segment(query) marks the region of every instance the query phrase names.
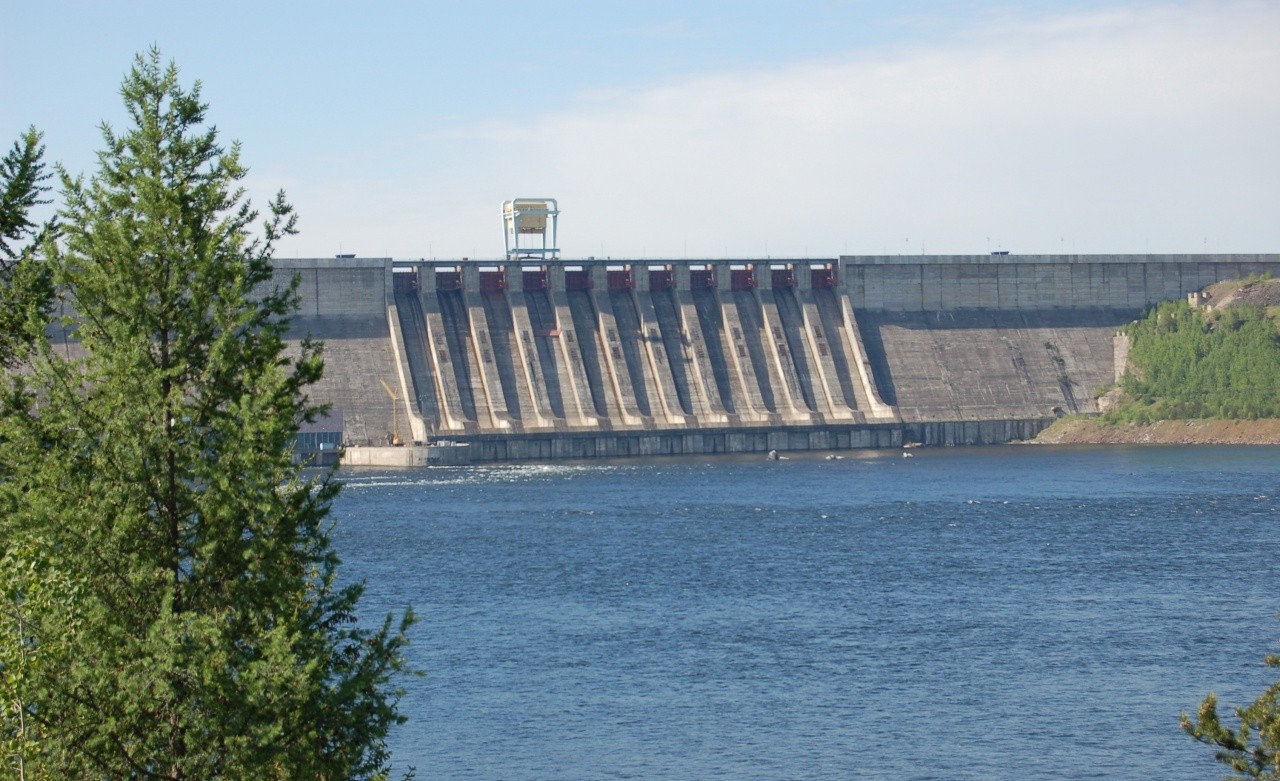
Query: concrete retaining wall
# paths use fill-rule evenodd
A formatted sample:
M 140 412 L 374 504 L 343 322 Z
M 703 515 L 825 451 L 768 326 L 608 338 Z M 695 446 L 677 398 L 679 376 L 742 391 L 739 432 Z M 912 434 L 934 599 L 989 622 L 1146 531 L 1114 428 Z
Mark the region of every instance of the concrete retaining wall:
M 1095 390 L 1114 381 L 1115 331 L 1136 316 L 1135 310 L 1093 309 L 989 310 L 962 309 L 937 312 L 866 311 L 859 314 L 859 324 L 879 390 L 887 403 L 894 405 L 903 421 L 1018 419 L 1096 412 Z
M 310 259 L 278 259 L 274 261 L 275 273 L 271 284 L 284 288 L 295 276 L 299 279 L 298 291 L 300 306 L 296 317 L 301 321 L 329 318 L 347 319 L 374 318 L 385 320 L 387 307 L 392 301 L 392 261 L 388 258 L 314 258 Z
M 1280 275 L 1280 254 L 1209 255 L 1022 255 L 940 256 L 842 256 L 839 263 L 840 282 L 855 309 L 898 311 L 942 311 L 958 309 L 1035 310 L 1058 308 L 1098 308 L 1140 310 L 1157 301 L 1175 299 L 1217 281 L 1265 274 Z
M 324 343 L 325 372 L 321 381 L 308 392 L 316 402 L 327 403 L 344 414 L 344 441 L 361 445 L 385 444 L 393 428 L 392 402 L 379 380 L 396 389 L 399 375 L 387 314 L 392 298 L 392 261 L 386 258 L 317 258 L 309 259 L 276 259 L 272 285 L 286 287 L 296 275 L 298 283 L 299 310 L 292 320 L 288 340 L 289 353 L 296 354 L 302 339 L 309 336 Z M 397 420 L 403 438 L 409 436 L 407 421 Z

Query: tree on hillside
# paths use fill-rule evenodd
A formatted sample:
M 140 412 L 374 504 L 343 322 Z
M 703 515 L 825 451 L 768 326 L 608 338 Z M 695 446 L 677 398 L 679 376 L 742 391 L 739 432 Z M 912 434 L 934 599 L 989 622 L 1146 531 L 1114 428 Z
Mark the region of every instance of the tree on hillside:
M 250 236 L 258 217 L 244 198 L 238 145 L 224 150 L 206 119 L 198 82 L 188 91 L 154 51 L 138 58 L 121 87 L 131 125 L 119 135 L 105 125 L 98 169 L 89 181 L 61 172 L 60 236 L 43 261 L 76 315 L 71 326 L 87 357 L 67 361 L 41 340 L 23 372 L 5 378 L 0 436 L 0 741 L 8 777 L 72 779 L 359 779 L 387 776 L 385 737 L 398 717 L 392 679 L 400 670 L 409 614 L 370 630 L 354 623 L 360 587 L 339 585 L 326 515 L 339 487 L 330 474 L 308 478 L 290 458 L 298 424 L 319 414 L 305 394 L 322 372 L 319 346 L 307 342 L 293 359 L 285 357 L 284 334 L 298 300 L 293 289 L 273 289 L 270 260 L 276 240 L 293 231 L 294 217 L 281 192 L 270 205 L 260 239 Z
M 1239 725 L 1234 731 L 1223 724 L 1218 712 L 1216 696 L 1211 693 L 1202 702 L 1193 721 L 1186 713 L 1182 713 L 1182 727 L 1185 732 L 1200 742 L 1217 747 L 1216 758 L 1239 775 L 1231 776 L 1236 779 L 1261 779 L 1265 781 L 1280 781 L 1280 681 L 1268 687 L 1252 705 L 1235 709 Z M 1280 656 L 1272 655 L 1266 658 L 1266 663 L 1273 667 L 1280 667 Z
M 50 177 L 44 166 L 42 136 L 33 126 L 27 130 L 0 161 L 0 366 L 12 364 L 16 352 L 32 342 L 24 327 L 30 323 L 38 323 L 47 312 L 52 295 L 44 269 L 32 259 L 32 251 L 48 230 L 32 221 L 34 208 L 51 202 L 42 196 L 49 190 L 45 183 Z

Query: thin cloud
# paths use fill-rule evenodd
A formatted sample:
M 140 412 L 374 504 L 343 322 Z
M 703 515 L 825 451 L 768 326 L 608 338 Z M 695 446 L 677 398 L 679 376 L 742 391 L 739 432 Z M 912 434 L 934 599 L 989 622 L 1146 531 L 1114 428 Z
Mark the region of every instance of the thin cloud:
M 502 198 L 547 194 L 561 199 L 561 245 L 570 256 L 826 256 L 850 252 L 980 252 L 1001 247 L 1033 252 L 1266 251 L 1280 246 L 1275 182 L 1280 170 L 1272 132 L 1279 119 L 1280 9 L 1261 4 L 1162 6 L 1033 19 L 995 18 L 956 35 L 947 45 L 883 50 L 771 69 L 702 75 L 644 89 L 584 96 L 575 106 L 520 123 L 489 123 L 464 133 L 443 176 L 420 189 L 388 183 L 387 194 L 405 200 L 404 216 L 383 213 L 376 221 L 381 230 L 431 234 L 436 255 L 499 254 L 501 238 L 495 209 Z M 414 203 L 423 217 L 407 225 Z
M 697 34 L 687 19 L 672 19 L 634 29 L 634 34 L 641 38 L 665 40 L 686 40 L 696 38 Z

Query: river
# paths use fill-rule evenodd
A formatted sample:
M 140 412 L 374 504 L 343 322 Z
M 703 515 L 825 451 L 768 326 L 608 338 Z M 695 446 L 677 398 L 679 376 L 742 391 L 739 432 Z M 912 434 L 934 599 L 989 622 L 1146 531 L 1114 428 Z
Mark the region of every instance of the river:
M 1213 689 L 1228 705 L 1251 701 L 1276 675 L 1261 663 L 1280 638 L 1280 448 L 1008 447 L 845 453 L 839 461 L 808 453 L 780 461 L 731 457 L 341 472 L 346 487 L 333 508 L 343 576 L 367 581 L 361 616 L 371 622 L 410 603 L 419 614 L 408 656 L 426 675 L 407 681 L 401 708 L 410 720 L 391 736 L 396 767 L 416 766 L 419 779 L 954 779 L 1217 778 L 1223 774 L 1209 749 L 1180 734 L 1177 718 Z

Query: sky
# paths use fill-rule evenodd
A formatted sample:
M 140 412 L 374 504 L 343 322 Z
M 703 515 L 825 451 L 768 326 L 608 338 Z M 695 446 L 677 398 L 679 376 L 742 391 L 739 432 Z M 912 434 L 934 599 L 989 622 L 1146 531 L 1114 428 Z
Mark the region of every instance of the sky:
M 48 158 L 74 173 L 94 174 L 104 121 L 118 131 L 128 125 L 118 88 L 135 55 L 154 46 L 180 67 L 185 84 L 197 81 L 223 142 L 240 141 L 250 197 L 262 206 L 281 188 L 298 210 L 300 234 L 280 244 L 278 256 L 500 257 L 503 252 L 502 201 L 531 196 L 557 199 L 561 256 L 629 258 L 818 258 L 863 254 L 1278 252 L 1280 236 L 1280 2 L 913 1 L 854 0 L 822 2 L 390 2 L 83 2 L 0 0 L 0 142 L 7 148 L 29 124 L 44 132 Z

